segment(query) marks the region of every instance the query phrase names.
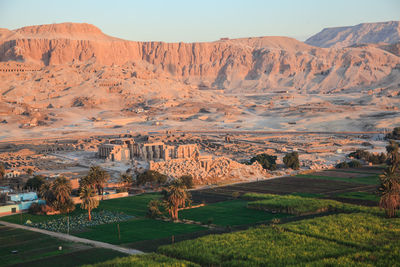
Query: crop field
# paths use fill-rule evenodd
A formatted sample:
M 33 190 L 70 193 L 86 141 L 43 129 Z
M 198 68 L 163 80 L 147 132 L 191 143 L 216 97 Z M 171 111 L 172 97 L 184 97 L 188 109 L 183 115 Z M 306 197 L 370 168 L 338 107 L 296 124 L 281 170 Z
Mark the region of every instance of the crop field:
M 337 181 L 341 181 L 351 183 L 359 184 L 374 185 L 378 184 L 379 180 L 379 176 L 375 174 L 375 175 L 357 177 L 357 174 L 353 175 L 352 173 L 343 173 L 343 177 L 335 176 L 327 176 L 325 172 L 323 176 L 318 173 L 312 173 L 314 174 L 300 175 L 296 175 L 296 177 L 314 179 L 328 180 Z
M 207 230 L 206 228 L 198 225 L 168 222 L 145 218 L 141 218 L 122 222 L 119 223 L 120 231 L 120 235 L 118 235 L 118 228 L 117 224 L 107 224 L 90 227 L 87 231 L 74 234 L 77 236 L 94 240 L 115 244 L 133 243 L 139 241 L 163 238 L 181 234 Z
M 124 256 L 124 254 L 109 250 L 103 249 L 93 248 L 89 246 L 73 243 L 63 241 L 38 233 L 23 230 L 0 226 L 0 266 L 18 265 L 19 266 L 46 266 L 46 263 L 56 262 L 61 263 L 57 266 L 75 266 L 85 264 L 100 262 L 106 260 L 112 259 L 119 256 Z M 58 250 L 58 246 L 62 246 L 62 251 Z M 11 251 L 17 251 L 14 253 Z
M 383 211 L 376 207 L 368 207 L 350 204 L 328 199 L 320 199 L 312 197 L 305 197 L 293 195 L 276 195 L 270 194 L 248 193 L 242 196 L 242 198 L 249 200 L 248 205 L 249 208 L 267 211 L 272 211 L 296 215 L 300 216 L 303 215 L 314 214 L 326 212 L 363 212 L 378 215 L 383 215 Z
M 368 192 L 348 192 L 346 193 L 342 193 L 335 195 L 335 196 L 339 198 L 354 199 L 358 199 L 372 201 L 378 203 L 380 198 L 379 197 L 377 194 Z
M 257 210 L 247 209 L 247 201 L 241 200 L 230 200 L 232 201 L 227 201 L 210 204 L 202 207 L 185 210 L 180 211 L 180 217 L 186 219 L 202 222 L 205 224 L 210 223 L 222 226 L 229 226 L 253 224 L 254 223 L 271 220 L 275 218 L 281 218 L 289 216 L 285 214 L 275 214 Z
M 349 214 L 339 214 L 298 221 L 279 225 L 263 226 L 243 231 L 227 234 L 207 236 L 166 246 L 160 247 L 158 252 L 168 256 L 191 261 L 202 265 L 227 266 L 263 266 L 267 265 L 276 266 L 296 265 L 315 266 L 341 265 L 346 266 L 399 266 L 400 256 L 398 252 L 400 248 L 400 218 L 389 219 L 371 214 L 362 212 Z
M 343 169 L 329 170 L 302 175 L 284 177 L 276 179 L 265 180 L 256 182 L 244 183 L 192 191 L 193 198 L 196 203 L 212 203 L 234 199 L 232 196 L 233 193 L 245 194 L 250 192 L 276 194 L 284 195 L 288 194 L 321 198 L 328 198 L 350 203 L 372 206 L 376 206 L 377 204 L 374 194 L 377 188 L 379 176 L 384 170 L 379 167 L 363 167 L 355 169 Z M 357 197 L 356 192 L 361 192 Z
M 200 267 L 200 265 L 190 262 L 184 260 L 180 260 L 162 255 L 153 253 L 142 255 L 135 255 L 127 257 L 120 258 L 93 265 L 94 266 L 98 267 L 121 266 L 125 266 L 148 267 L 157 267 L 162 266 L 166 267 L 170 266 L 173 267 Z

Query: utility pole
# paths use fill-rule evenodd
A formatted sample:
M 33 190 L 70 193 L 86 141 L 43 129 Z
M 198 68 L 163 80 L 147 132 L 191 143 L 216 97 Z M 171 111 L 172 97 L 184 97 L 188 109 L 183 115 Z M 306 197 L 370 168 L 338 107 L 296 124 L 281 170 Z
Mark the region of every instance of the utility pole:
M 120 240 L 121 239 L 120 236 L 120 228 L 119 224 L 117 224 L 118 234 L 118 239 Z
M 69 220 L 69 215 L 68 213 L 67 222 L 67 234 L 69 235 L 70 230 L 70 226 L 69 223 L 70 225 Z

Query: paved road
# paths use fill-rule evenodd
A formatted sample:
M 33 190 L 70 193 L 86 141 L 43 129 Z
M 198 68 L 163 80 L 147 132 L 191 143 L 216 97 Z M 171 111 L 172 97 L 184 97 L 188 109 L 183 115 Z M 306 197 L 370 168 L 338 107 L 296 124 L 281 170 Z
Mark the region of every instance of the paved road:
M 10 227 L 22 229 L 48 235 L 56 238 L 65 240 L 75 242 L 92 245 L 92 246 L 102 248 L 114 250 L 123 253 L 132 255 L 137 254 L 143 254 L 144 252 L 135 249 L 127 248 L 111 244 L 98 241 L 91 240 L 74 236 L 56 232 L 49 231 L 32 227 L 17 224 L 1 221 L 0 220 L 0 224 Z

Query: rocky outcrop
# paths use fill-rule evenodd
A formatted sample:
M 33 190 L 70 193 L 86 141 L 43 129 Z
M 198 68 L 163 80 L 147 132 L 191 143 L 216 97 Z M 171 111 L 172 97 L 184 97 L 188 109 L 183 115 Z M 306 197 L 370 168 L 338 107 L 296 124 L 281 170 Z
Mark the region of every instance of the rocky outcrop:
M 358 44 L 381 43 L 386 43 L 390 44 L 400 42 L 400 21 L 388 21 L 390 22 L 370 23 L 364 23 L 353 26 L 326 28 L 309 38 L 304 42 L 308 44 L 319 47 L 331 47 L 340 48 Z

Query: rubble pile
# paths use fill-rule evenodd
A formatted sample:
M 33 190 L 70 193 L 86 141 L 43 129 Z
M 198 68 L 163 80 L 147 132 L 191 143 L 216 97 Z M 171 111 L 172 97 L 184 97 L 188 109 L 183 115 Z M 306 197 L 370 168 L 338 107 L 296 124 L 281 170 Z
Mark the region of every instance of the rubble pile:
M 251 165 L 245 165 L 224 157 L 218 157 L 220 158 L 213 159 L 208 170 L 202 168 L 200 161 L 194 158 L 188 159 L 175 159 L 167 161 L 151 162 L 150 169 L 163 173 L 171 177 L 179 177 L 183 175 L 192 175 L 195 184 L 210 184 L 223 181 L 243 181 L 259 179 L 264 179 L 270 176 L 268 172 L 264 170 L 260 164 L 256 162 Z

